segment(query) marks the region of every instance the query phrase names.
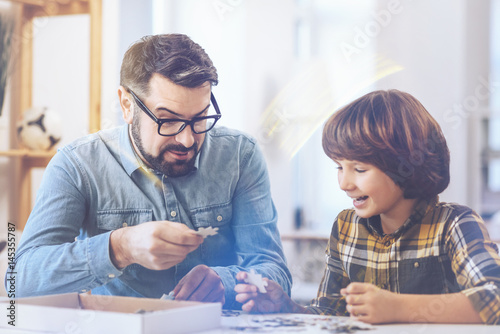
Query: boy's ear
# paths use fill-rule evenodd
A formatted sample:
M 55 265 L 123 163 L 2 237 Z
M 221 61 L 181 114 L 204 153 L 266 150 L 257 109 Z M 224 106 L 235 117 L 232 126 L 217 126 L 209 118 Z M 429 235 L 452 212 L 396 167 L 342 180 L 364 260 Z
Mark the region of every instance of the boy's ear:
M 122 86 L 120 86 L 118 90 L 118 93 L 119 101 L 124 119 L 127 124 L 132 124 L 133 118 L 133 103 L 131 94 Z

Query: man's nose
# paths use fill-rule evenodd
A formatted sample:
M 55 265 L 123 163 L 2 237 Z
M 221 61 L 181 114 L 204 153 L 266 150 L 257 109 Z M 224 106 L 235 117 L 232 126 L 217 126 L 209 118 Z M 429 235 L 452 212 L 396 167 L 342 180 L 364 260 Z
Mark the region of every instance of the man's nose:
M 192 146 L 195 142 L 194 134 L 190 125 L 186 125 L 184 129 L 179 133 L 175 136 L 175 140 L 179 143 L 188 148 Z

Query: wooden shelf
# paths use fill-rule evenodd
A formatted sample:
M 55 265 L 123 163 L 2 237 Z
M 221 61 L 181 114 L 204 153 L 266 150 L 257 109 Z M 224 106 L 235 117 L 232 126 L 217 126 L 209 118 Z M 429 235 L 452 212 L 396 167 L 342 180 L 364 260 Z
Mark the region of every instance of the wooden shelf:
M 10 125 L 12 149 L 0 152 L 0 156 L 12 158 L 13 183 L 12 192 L 11 215 L 10 219 L 16 223 L 18 229 L 23 229 L 31 211 L 31 169 L 45 167 L 53 156 L 56 151 L 33 151 L 25 149 L 17 149 L 16 130 L 16 115 L 32 107 L 33 46 L 34 26 L 33 20 L 38 17 L 86 14 L 90 16 L 90 68 L 89 103 L 90 107 L 89 114 L 89 132 L 95 132 L 100 129 L 101 109 L 101 66 L 102 22 L 102 0 L 9 0 L 13 3 L 18 5 L 18 12 L 16 18 L 16 34 L 23 37 L 13 47 L 17 48 L 17 56 L 19 60 L 15 62 L 10 80 L 11 90 L 11 121 Z
M 32 158 L 48 158 L 48 159 L 52 158 L 56 151 L 36 151 L 25 149 L 11 149 L 13 150 L 4 151 L 0 151 L 0 156 L 11 157 Z
M 29 13 L 30 16 L 35 17 L 53 16 L 64 15 L 84 14 L 90 12 L 90 7 L 89 0 L 86 1 L 82 0 L 57 1 L 51 0 L 53 1 L 39 0 L 41 1 L 33 0 L 10 0 L 13 2 L 19 3 L 23 5 L 26 13 Z

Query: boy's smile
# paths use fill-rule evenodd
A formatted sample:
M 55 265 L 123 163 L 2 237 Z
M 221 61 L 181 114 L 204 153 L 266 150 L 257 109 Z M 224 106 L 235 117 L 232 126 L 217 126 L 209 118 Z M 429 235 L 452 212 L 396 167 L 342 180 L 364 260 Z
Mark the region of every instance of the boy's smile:
M 366 202 L 366 201 L 368 198 L 368 196 L 360 196 L 362 197 L 354 198 L 353 199 L 353 204 L 355 207 L 356 208 L 362 208 L 362 207 Z
M 402 225 L 410 215 L 416 200 L 412 199 L 405 199 L 403 195 L 403 190 L 388 176 L 378 168 L 371 164 L 348 160 L 337 160 L 338 168 L 338 181 L 340 186 L 353 201 L 353 205 L 358 215 L 364 218 L 380 215 L 383 228 L 385 233 L 391 233 Z

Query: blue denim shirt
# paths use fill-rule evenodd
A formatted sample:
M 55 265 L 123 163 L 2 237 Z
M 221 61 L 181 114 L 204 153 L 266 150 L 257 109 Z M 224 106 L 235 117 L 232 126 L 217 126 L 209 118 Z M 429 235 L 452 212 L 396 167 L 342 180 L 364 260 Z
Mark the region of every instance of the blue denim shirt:
M 197 265 L 205 264 L 217 272 L 225 288 L 226 307 L 237 307 L 234 297 L 235 273 L 252 268 L 257 272 L 277 282 L 290 294 L 291 276 L 286 264 L 277 227 L 277 215 L 270 193 L 270 184 L 264 158 L 255 141 L 242 133 L 219 126 L 207 133 L 193 171 L 182 177 L 168 177 L 145 167 L 133 150 L 127 126 L 98 132 L 77 140 L 58 151 L 45 171 L 35 204 L 24 231 L 17 252 L 17 265 L 16 295 L 20 297 L 92 290 L 92 294 L 105 294 L 156 298 L 170 292 L 184 275 Z M 149 270 L 135 263 L 119 271 L 109 259 L 109 237 L 112 230 L 157 220 L 166 220 L 182 223 L 193 229 L 211 226 L 220 228 L 217 235 L 207 237 L 199 248 L 188 255 L 184 261 L 167 270 Z

